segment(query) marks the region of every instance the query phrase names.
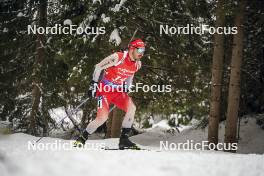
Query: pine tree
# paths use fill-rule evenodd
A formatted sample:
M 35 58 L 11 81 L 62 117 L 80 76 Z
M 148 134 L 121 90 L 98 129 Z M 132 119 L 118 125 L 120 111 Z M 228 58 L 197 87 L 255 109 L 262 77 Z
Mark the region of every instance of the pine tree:
M 44 34 L 37 34 L 37 38 L 36 51 L 37 54 L 34 65 L 34 69 L 32 75 L 32 107 L 31 112 L 29 117 L 30 121 L 29 129 L 31 134 L 36 135 L 37 133 L 37 124 L 36 126 L 38 114 L 39 110 L 39 107 L 41 99 L 42 90 L 41 90 L 43 85 L 42 80 L 42 74 L 41 74 L 45 60 L 45 51 L 46 39 Z M 47 23 L 47 0 L 42 0 L 44 1 L 40 1 L 38 14 L 39 16 L 39 22 L 38 26 L 41 27 L 46 27 Z M 45 126 L 47 126 L 47 123 L 45 119 Z
M 237 131 L 238 110 L 239 110 L 240 88 L 240 79 L 241 69 L 243 54 L 243 50 L 244 28 L 243 26 L 246 2 L 246 0 L 243 0 L 239 2 L 239 4 L 238 11 L 237 11 L 235 19 L 235 25 L 237 28 L 238 33 L 234 35 L 233 42 L 232 56 L 231 65 L 231 70 L 229 87 L 228 102 L 227 117 L 226 124 L 225 139 L 225 143 L 236 143 L 237 141 L 236 137 Z
M 214 51 L 213 55 L 212 74 L 211 96 L 210 105 L 210 115 L 209 119 L 208 136 L 208 142 L 213 143 L 217 144 L 218 142 L 218 131 L 220 115 L 221 93 L 222 79 L 222 75 L 224 55 L 224 34 L 215 34 L 214 37 Z M 225 1 L 223 0 L 219 0 L 217 4 L 216 19 L 216 27 L 221 27 L 225 25 Z

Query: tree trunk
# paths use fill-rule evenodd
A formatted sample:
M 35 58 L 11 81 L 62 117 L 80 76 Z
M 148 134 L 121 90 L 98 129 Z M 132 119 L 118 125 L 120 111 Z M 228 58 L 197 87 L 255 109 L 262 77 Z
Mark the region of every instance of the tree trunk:
M 120 133 L 123 119 L 124 115 L 124 112 L 116 108 L 113 111 L 112 125 L 111 128 L 111 136 L 112 138 L 116 138 L 120 137 Z
M 111 138 L 111 134 L 112 122 L 113 116 L 113 112 L 112 110 L 109 114 L 109 117 L 106 124 L 107 126 L 106 138 Z
M 227 115 L 226 125 L 225 132 L 225 143 L 235 143 L 237 142 L 236 135 L 237 129 L 238 111 L 239 107 L 240 91 L 240 71 L 242 63 L 243 41 L 243 26 L 244 13 L 246 2 L 245 0 L 240 0 L 239 5 L 235 20 L 235 26 L 237 26 L 238 32 L 238 33 L 234 35 L 233 42 L 232 58 L 231 63 L 231 72 L 229 86 L 228 104 Z
M 218 133 L 220 114 L 221 93 L 222 79 L 223 66 L 224 54 L 224 34 L 215 34 L 214 37 L 214 51 L 213 55 L 212 74 L 212 79 L 211 94 L 210 109 L 209 124 L 208 135 L 208 139 L 209 143 L 213 143 L 217 144 L 218 142 Z M 223 26 L 224 26 L 225 22 L 224 0 L 219 0 L 217 4 L 216 19 L 216 27 Z
M 38 134 L 37 133 L 36 124 L 37 112 L 39 111 L 39 107 L 41 95 L 41 72 L 42 68 L 45 58 L 45 47 L 44 49 L 45 41 L 45 35 L 43 34 L 37 34 L 36 53 L 37 51 L 36 59 L 34 65 L 32 76 L 32 107 L 29 118 L 30 122 L 29 128 L 29 132 L 34 135 Z M 44 1 L 40 1 L 39 10 L 39 26 L 45 27 L 47 23 L 47 1 L 45 0 Z

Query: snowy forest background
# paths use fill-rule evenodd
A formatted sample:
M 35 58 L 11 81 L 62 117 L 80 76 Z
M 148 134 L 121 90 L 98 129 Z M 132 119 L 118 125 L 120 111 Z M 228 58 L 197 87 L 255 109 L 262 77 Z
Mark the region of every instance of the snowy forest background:
M 0 7 L 0 73 L 0 121 L 10 127 L 3 133 L 18 132 L 24 132 L 39 136 L 49 136 L 51 128 L 61 129 L 66 132 L 70 131 L 70 137 L 74 136 L 73 127 L 68 119 L 57 125 L 58 119 L 63 113 L 54 114 L 53 111 L 71 110 L 78 106 L 87 95 L 88 86 L 90 82 L 95 64 L 114 51 L 118 51 L 126 46 L 134 32 L 138 28 L 136 37 L 143 38 L 147 45 L 145 56 L 142 58 L 143 66 L 133 81 L 148 84 L 172 84 L 172 93 L 148 93 L 140 92 L 131 94 L 137 107 L 136 118 L 136 127 L 147 128 L 152 126 L 152 122 L 156 118 L 167 119 L 170 126 L 188 125 L 193 119 L 199 120 L 201 128 L 209 124 L 212 77 L 212 70 L 215 40 L 213 35 L 206 33 L 202 35 L 159 35 L 160 25 L 183 26 L 187 24 L 216 26 L 217 2 L 206 0 L 158 0 L 129 1 L 123 0 L 95 0 L 91 1 L 81 0 L 72 1 L 68 0 L 1 0 Z M 263 31 L 264 19 L 264 3 L 260 0 L 252 0 L 247 3 L 244 10 L 245 14 L 242 22 L 244 31 L 243 42 L 243 57 L 241 69 L 240 99 L 238 113 L 239 118 L 248 114 L 264 114 L 264 35 Z M 70 23 L 94 27 L 103 26 L 107 29 L 105 35 L 26 35 L 27 25 L 53 26 L 57 24 L 66 25 Z M 229 82 L 230 78 L 233 43 L 233 35 L 223 35 L 223 63 L 219 117 L 221 122 L 227 118 Z M 239 6 L 241 1 L 225 0 L 220 4 L 223 8 L 225 19 L 224 26 L 235 26 L 235 17 L 240 15 Z M 72 117 L 83 127 L 96 116 L 96 102 L 92 97 L 81 109 L 80 114 Z M 112 116 L 122 117 L 122 112 L 114 110 L 109 121 L 119 119 Z M 258 123 L 264 127 L 264 115 L 258 115 Z M 106 125 L 105 129 L 111 129 L 111 125 Z

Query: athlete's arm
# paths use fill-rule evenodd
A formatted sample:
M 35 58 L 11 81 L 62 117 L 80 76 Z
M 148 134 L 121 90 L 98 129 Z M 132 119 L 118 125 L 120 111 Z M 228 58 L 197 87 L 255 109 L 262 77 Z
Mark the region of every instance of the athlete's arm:
M 103 70 L 113 66 L 118 63 L 119 58 L 117 53 L 115 53 L 105 58 L 99 63 L 95 65 L 95 69 L 93 75 L 93 81 L 98 82 L 99 80 L 100 75 Z

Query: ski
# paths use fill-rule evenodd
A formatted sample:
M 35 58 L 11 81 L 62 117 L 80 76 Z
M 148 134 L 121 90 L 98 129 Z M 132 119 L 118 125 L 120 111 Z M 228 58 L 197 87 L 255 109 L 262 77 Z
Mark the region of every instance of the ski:
M 143 148 L 138 148 L 140 147 L 134 148 L 123 148 L 125 149 L 115 148 L 106 147 L 101 149 L 106 150 L 114 150 L 112 151 L 121 150 L 119 151 L 126 150 L 137 150 L 146 151 L 161 152 L 160 150 L 155 150 Z
M 126 148 L 122 149 L 118 148 L 102 148 L 105 150 L 138 150 L 151 151 L 147 149 L 137 148 Z

